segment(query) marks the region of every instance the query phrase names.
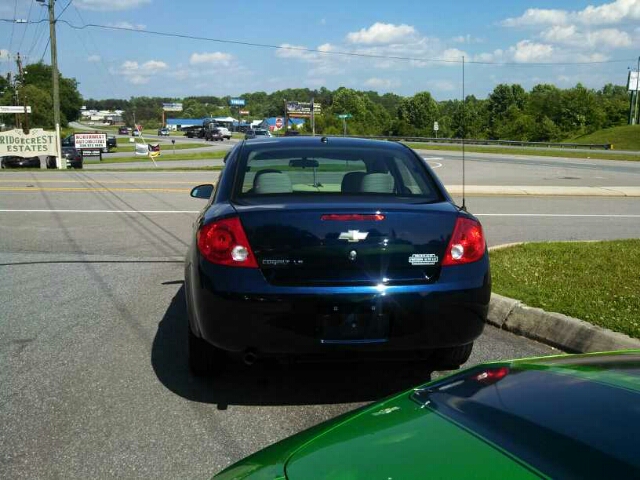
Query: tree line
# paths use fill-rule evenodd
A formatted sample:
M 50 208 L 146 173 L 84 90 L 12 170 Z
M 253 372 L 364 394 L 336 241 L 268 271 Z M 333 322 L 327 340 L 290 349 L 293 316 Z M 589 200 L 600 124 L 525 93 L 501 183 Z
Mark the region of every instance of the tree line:
M 538 84 L 528 91 L 518 84 L 498 84 L 484 100 L 471 95 L 465 100 L 437 100 L 427 91 L 408 97 L 387 93 L 382 95 L 374 91 L 362 91 L 341 87 L 333 91 L 324 87 L 314 90 L 306 88 L 280 90 L 270 93 L 260 91 L 240 95 L 247 103 L 242 109 L 250 112 L 244 119 L 257 119 L 284 115 L 284 100 L 307 102 L 312 98 L 322 105 L 322 114 L 315 117 L 316 132 L 322 134 L 342 134 L 343 126 L 339 114 L 351 113 L 348 123 L 348 134 L 434 137 L 433 122 L 439 123 L 438 136 L 454 138 L 505 139 L 527 141 L 558 141 L 612 126 L 625 125 L 628 119 L 629 95 L 625 87 L 609 84 L 598 90 L 587 88 L 581 84 L 565 89 L 549 84 Z M 81 106 L 99 110 L 124 110 L 124 121 L 130 126 L 135 122 L 154 129 L 161 124 L 163 103 L 182 102 L 183 112 L 166 112 L 167 117 L 203 118 L 209 116 L 238 116 L 238 108 L 229 106 L 230 96 L 191 96 L 183 98 L 153 97 L 132 97 L 128 99 L 82 99 L 76 79 L 60 76 L 61 113 L 63 126 L 78 118 Z M 31 126 L 52 128 L 51 67 L 42 63 L 26 65 L 22 77 L 12 79 L 0 77 L 0 102 L 4 105 L 23 104 L 24 97 L 32 107 Z M 10 126 L 14 123 L 14 115 L 4 115 L 3 122 Z M 312 128 L 308 120 L 304 127 L 308 132 Z

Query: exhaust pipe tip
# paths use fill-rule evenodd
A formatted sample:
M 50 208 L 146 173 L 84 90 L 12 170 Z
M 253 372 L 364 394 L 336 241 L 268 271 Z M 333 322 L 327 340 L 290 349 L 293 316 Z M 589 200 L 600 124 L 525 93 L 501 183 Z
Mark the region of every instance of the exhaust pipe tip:
M 251 351 L 247 351 L 243 356 L 243 361 L 246 365 L 250 366 L 254 364 L 257 360 L 258 358 L 256 353 Z

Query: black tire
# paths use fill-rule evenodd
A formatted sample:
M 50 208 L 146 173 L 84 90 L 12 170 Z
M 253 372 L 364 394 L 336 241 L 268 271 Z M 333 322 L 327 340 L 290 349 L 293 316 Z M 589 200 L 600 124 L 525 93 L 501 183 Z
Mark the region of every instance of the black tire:
M 439 349 L 435 350 L 430 358 L 430 362 L 435 370 L 456 370 L 468 360 L 471 354 L 473 347 L 473 342 L 464 345 Z
M 190 371 L 196 376 L 208 376 L 220 370 L 225 360 L 224 352 L 214 347 L 204 340 L 196 336 L 191 330 L 190 326 L 188 326 L 188 360 Z

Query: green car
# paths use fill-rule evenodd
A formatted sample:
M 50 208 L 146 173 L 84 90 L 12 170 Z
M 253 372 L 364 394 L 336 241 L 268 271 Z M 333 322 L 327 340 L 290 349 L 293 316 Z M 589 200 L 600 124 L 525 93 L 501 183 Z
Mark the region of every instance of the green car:
M 318 479 L 444 479 L 465 478 L 640 478 L 640 448 L 637 441 L 640 430 L 640 350 L 598 354 L 568 355 L 482 364 L 348 413 L 284 440 L 252 455 L 221 472 L 214 478 L 223 479 L 313 480 Z

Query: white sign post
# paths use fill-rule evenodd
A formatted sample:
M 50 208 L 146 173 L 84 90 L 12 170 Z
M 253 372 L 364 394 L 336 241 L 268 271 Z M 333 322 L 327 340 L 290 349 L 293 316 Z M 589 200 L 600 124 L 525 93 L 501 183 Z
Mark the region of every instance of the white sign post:
M 433 127 L 434 133 L 435 131 L 436 138 L 438 138 L 439 124 L 437 121 L 435 121 Z

